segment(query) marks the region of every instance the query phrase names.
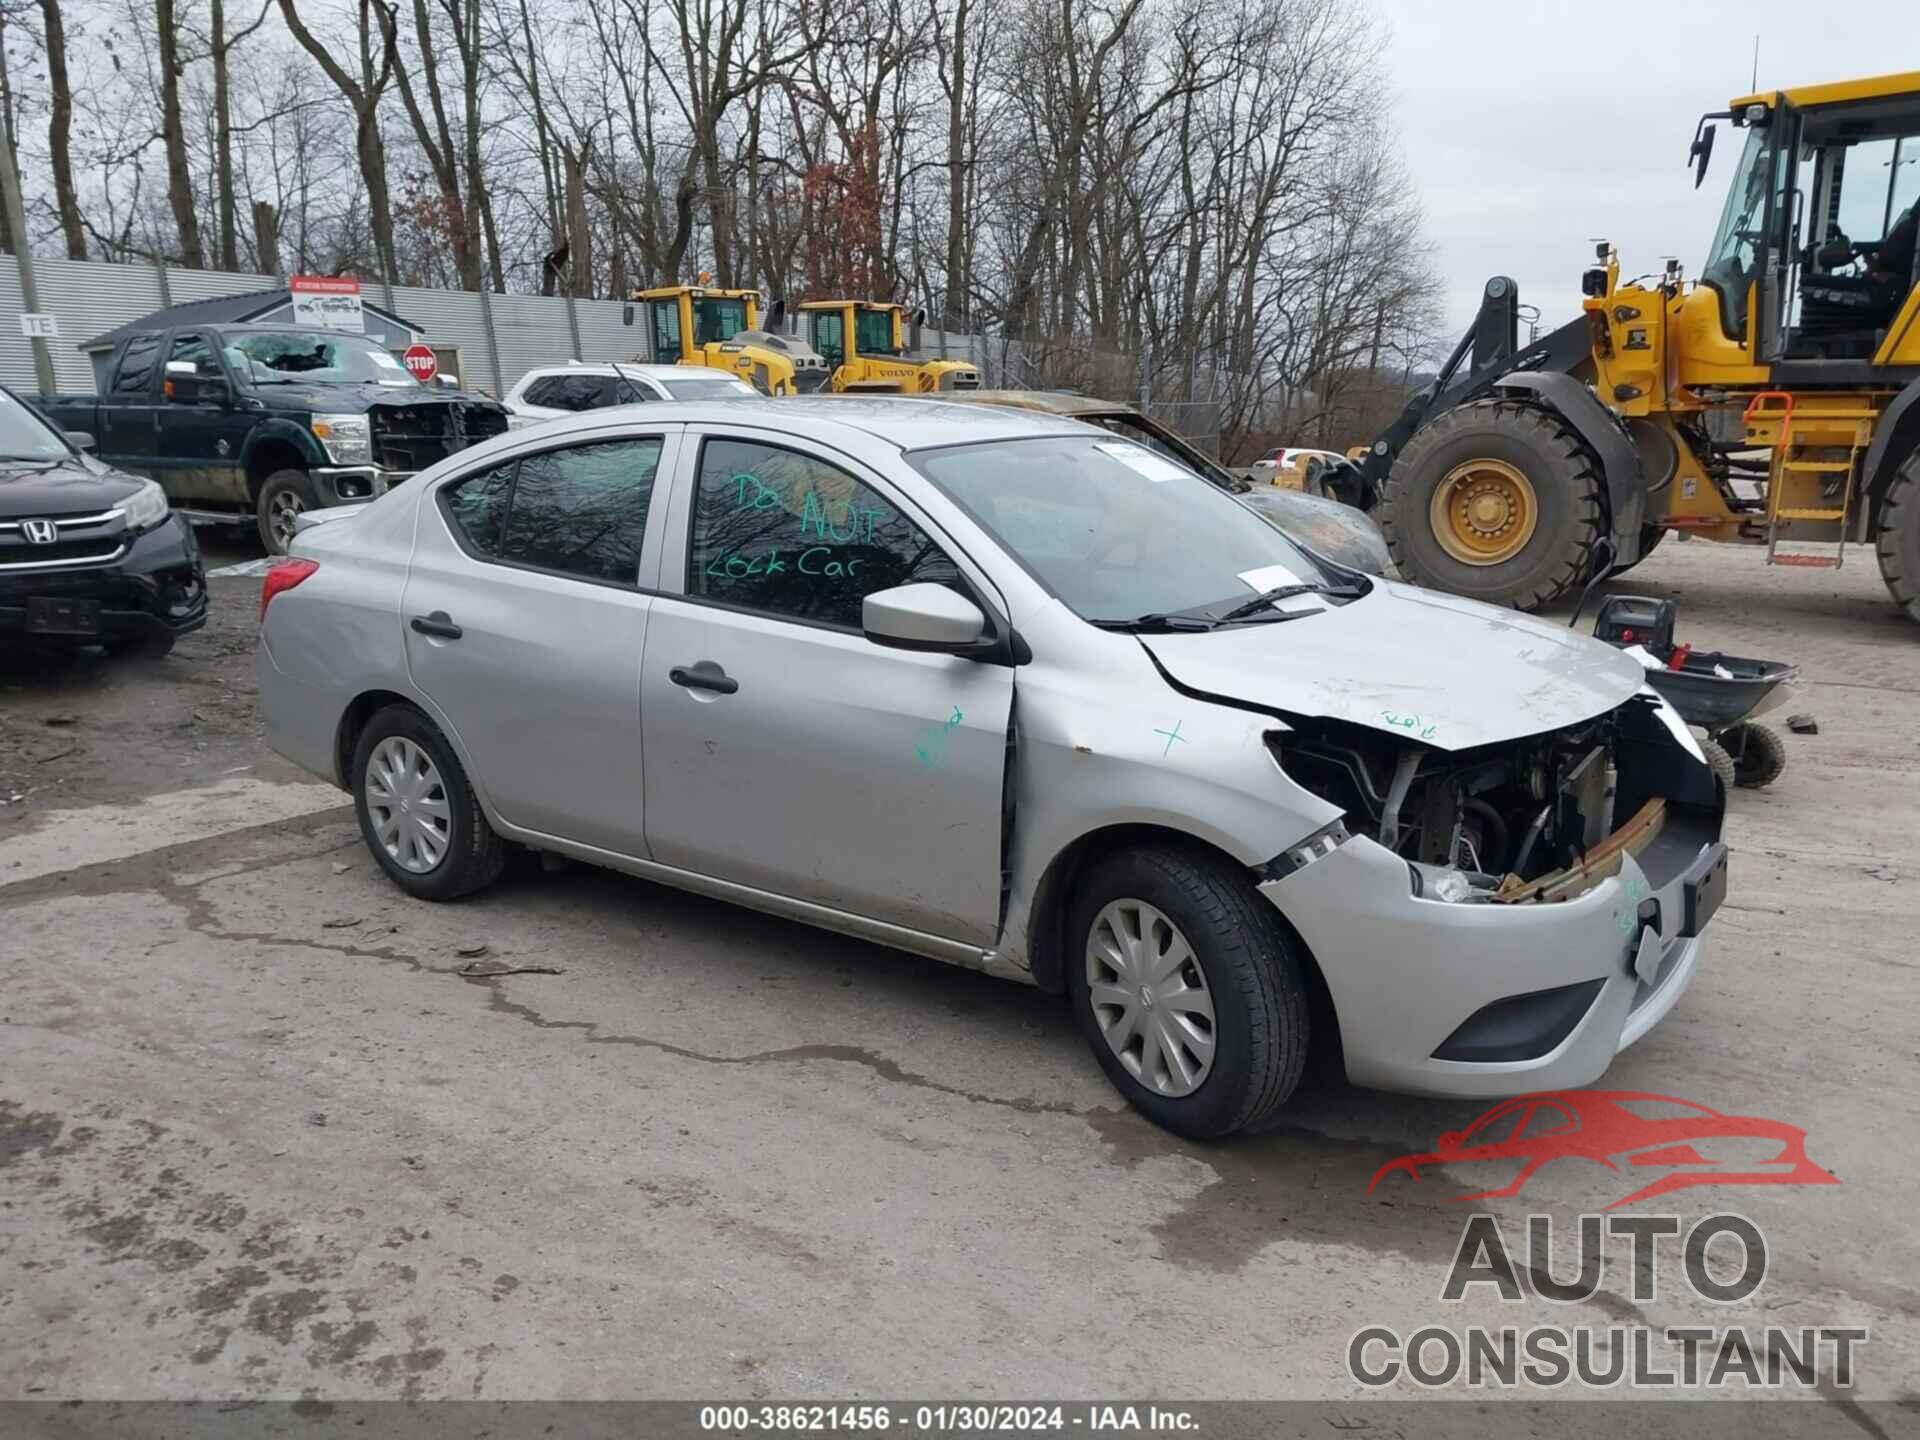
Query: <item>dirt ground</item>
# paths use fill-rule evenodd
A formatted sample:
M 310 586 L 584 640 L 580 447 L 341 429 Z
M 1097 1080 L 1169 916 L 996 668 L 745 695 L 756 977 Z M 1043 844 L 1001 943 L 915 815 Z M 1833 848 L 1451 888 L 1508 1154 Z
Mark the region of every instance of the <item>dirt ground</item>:
M 1205 1147 L 1159 1132 L 1117 1102 L 1059 1004 L 1027 990 L 590 869 L 520 869 L 487 896 L 440 908 L 405 900 L 364 854 L 345 799 L 262 749 L 249 669 L 257 578 L 215 578 L 213 623 L 160 662 L 7 663 L 0 687 L 0 1398 L 1099 1396 L 1355 1399 L 1347 1342 L 1361 1326 L 1778 1324 L 1867 1327 L 1851 1387 L 1825 1366 L 1810 1405 L 1753 1433 L 1900 1433 L 1920 1399 L 1920 1206 L 1920 990 L 1920 628 L 1897 618 L 1864 552 L 1839 573 L 1767 569 L 1754 551 L 1671 542 L 1618 588 L 1679 598 L 1683 639 L 1803 666 L 1795 709 L 1817 717 L 1773 788 L 1734 796 L 1732 889 L 1691 992 L 1601 1083 L 1793 1124 L 1837 1185 L 1699 1188 L 1652 1205 L 1686 1219 L 1738 1211 L 1765 1233 L 1770 1268 L 1754 1296 L 1718 1307 L 1671 1283 L 1637 1300 L 1615 1245 L 1600 1293 L 1578 1305 L 1440 1297 L 1468 1213 L 1488 1212 L 1517 1237 L 1535 1212 L 1570 1227 L 1641 1182 L 1583 1161 L 1556 1162 L 1512 1199 L 1453 1203 L 1499 1178 L 1445 1171 L 1367 1193 L 1377 1167 L 1468 1124 L 1483 1107 L 1323 1087 L 1296 1097 L 1275 1134 Z M 468 979 L 475 962 L 529 972 Z

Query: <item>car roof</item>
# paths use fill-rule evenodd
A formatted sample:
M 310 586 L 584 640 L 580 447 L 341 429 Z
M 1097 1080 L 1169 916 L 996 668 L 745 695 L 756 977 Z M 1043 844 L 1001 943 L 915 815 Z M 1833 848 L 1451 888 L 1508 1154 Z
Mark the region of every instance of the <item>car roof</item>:
M 1089 428 L 1074 421 L 1001 407 L 953 403 L 933 399 L 850 395 L 743 399 L 720 401 L 671 401 L 650 403 L 635 415 L 649 422 L 769 424 L 801 437 L 829 441 L 856 432 L 906 451 L 988 441 L 1086 434 Z M 610 412 L 600 408 L 546 424 L 540 433 L 548 437 L 603 427 Z
M 616 362 L 575 362 L 538 366 L 529 370 L 523 379 L 553 375 L 583 374 L 600 375 L 637 375 L 643 378 L 662 380 L 697 378 L 739 379 L 735 376 L 705 367 L 621 361 Z

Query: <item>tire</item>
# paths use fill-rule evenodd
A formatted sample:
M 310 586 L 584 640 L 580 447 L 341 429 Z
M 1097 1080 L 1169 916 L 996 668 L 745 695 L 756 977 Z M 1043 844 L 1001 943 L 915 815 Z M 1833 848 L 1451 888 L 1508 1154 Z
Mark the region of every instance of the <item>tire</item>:
M 354 802 L 365 844 L 391 880 L 415 898 L 446 902 L 493 884 L 505 866 L 508 847 L 487 822 L 459 760 L 436 727 L 415 709 L 397 704 L 380 710 L 367 723 L 356 743 L 350 771 Z M 396 849 L 381 838 L 382 817 L 393 814 L 393 799 L 411 802 L 398 808 L 409 812 L 395 833 Z M 388 776 L 396 772 L 392 760 L 422 756 L 431 768 L 423 772 L 412 763 L 403 768 L 414 788 L 369 773 L 376 768 Z M 441 836 L 437 848 L 422 836 L 430 828 Z M 418 806 L 426 822 L 414 824 L 411 806 Z
M 1875 544 L 1880 572 L 1894 600 L 1910 620 L 1920 621 L 1920 451 L 1915 451 L 1896 472 L 1882 502 Z
M 1787 759 L 1785 744 L 1780 734 L 1768 726 L 1757 722 L 1742 722 L 1723 732 L 1721 738 L 1734 763 L 1736 784 L 1743 788 L 1761 788 L 1775 781 L 1784 770 Z
M 292 535 L 292 517 L 301 511 L 316 508 L 317 498 L 310 478 L 305 471 L 290 468 L 272 472 L 262 484 L 256 500 L 256 526 L 262 545 L 272 555 L 285 554 Z
M 109 655 L 156 659 L 166 656 L 173 650 L 176 637 L 171 631 L 142 631 L 113 637 L 103 642 L 103 647 Z
M 1077 888 L 1071 913 L 1071 947 L 1067 959 L 1069 991 L 1077 1022 L 1105 1073 L 1130 1104 L 1154 1122 L 1181 1135 L 1209 1140 L 1260 1124 L 1283 1104 L 1300 1080 L 1307 1057 L 1309 996 L 1301 964 L 1284 924 L 1241 873 L 1202 852 L 1152 845 L 1113 853 L 1095 862 Z M 1143 937 L 1184 942 L 1188 962 L 1152 984 L 1159 998 L 1149 1005 L 1099 1008 L 1100 995 L 1119 995 L 1127 975 L 1102 961 L 1098 984 L 1089 973 L 1096 932 L 1114 944 L 1112 929 L 1097 931 L 1117 907 L 1149 908 L 1170 926 L 1164 933 L 1153 920 L 1134 928 Z M 1205 1067 L 1189 1066 L 1197 1083 L 1184 1093 L 1169 1093 L 1151 1083 L 1155 1068 L 1172 1077 L 1161 1046 L 1142 1044 L 1140 1058 L 1129 1065 L 1108 1039 L 1108 1026 L 1133 1017 L 1136 1038 L 1148 1043 L 1160 1034 L 1181 1035 L 1170 1016 L 1183 1012 L 1190 1027 L 1200 1023 L 1191 1009 L 1179 1010 L 1172 1001 L 1177 994 L 1191 1003 L 1197 977 L 1211 1006 L 1211 1054 Z
M 1414 435 L 1392 468 L 1378 516 L 1400 572 L 1412 583 L 1522 610 L 1539 609 L 1585 582 L 1602 523 L 1603 476 L 1573 430 L 1554 414 L 1535 405 L 1495 399 L 1462 406 L 1439 417 Z M 1530 535 L 1523 524 L 1513 537 L 1494 536 L 1490 541 L 1520 545 L 1511 555 L 1486 561 L 1460 559 L 1437 536 L 1432 512 L 1436 496 L 1476 460 L 1522 476 L 1532 494 L 1534 515 Z
M 1737 769 L 1733 756 L 1718 740 L 1710 737 L 1700 741 L 1702 752 L 1713 773 L 1719 778 L 1725 792 L 1729 793 L 1738 785 Z

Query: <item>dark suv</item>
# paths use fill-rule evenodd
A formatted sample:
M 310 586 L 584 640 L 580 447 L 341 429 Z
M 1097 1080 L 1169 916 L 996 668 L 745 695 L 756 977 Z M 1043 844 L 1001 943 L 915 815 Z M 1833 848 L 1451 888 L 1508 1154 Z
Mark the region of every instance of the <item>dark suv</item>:
M 103 644 L 108 650 L 165 654 L 178 636 L 204 625 L 207 607 L 204 569 L 190 524 L 172 511 L 158 484 L 108 468 L 86 453 L 93 437 L 63 432 L 12 392 L 0 386 L 0 636 L 67 645 Z

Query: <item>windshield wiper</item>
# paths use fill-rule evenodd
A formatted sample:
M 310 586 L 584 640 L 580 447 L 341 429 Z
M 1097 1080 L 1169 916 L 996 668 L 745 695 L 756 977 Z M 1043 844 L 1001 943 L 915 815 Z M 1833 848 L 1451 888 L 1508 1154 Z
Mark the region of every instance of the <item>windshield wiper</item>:
M 1198 616 L 1152 612 L 1128 619 L 1093 619 L 1088 622 L 1101 629 L 1124 632 L 1157 632 L 1202 631 L 1212 628 L 1213 622 Z
M 60 456 L 6 454 L 0 454 L 0 463 L 35 463 L 54 464 L 66 458 L 64 455 Z
M 1214 618 L 1216 623 L 1223 624 L 1253 617 L 1280 600 L 1308 594 L 1356 598 L 1365 592 L 1359 585 L 1329 585 L 1318 583 L 1294 583 L 1267 590 Z M 1277 613 L 1275 618 L 1294 618 L 1292 614 Z

